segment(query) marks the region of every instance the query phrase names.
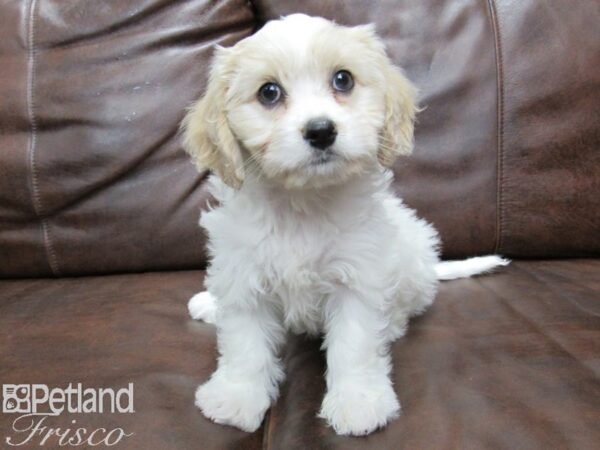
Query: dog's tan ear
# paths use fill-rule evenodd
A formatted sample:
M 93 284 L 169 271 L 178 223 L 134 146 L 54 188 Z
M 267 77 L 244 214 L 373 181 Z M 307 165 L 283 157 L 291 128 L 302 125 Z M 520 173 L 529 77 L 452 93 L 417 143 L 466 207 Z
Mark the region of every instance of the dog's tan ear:
M 215 173 L 228 185 L 236 189 L 240 188 L 244 179 L 244 167 L 242 155 L 238 142 L 233 134 L 229 125 L 226 113 L 226 103 L 227 89 L 233 68 L 233 62 L 228 49 L 217 47 L 211 68 L 207 89 L 203 97 L 192 106 L 182 122 L 184 148 L 190 155 L 199 170 L 211 169 Z
M 374 66 L 378 68 L 382 77 L 382 87 L 384 91 L 385 111 L 384 125 L 381 131 L 379 144 L 378 159 L 382 165 L 388 167 L 392 166 L 398 156 L 411 154 L 413 147 L 414 123 L 416 114 L 419 110 L 416 102 L 417 90 L 404 75 L 401 70 L 392 63 L 386 53 L 384 44 L 377 36 L 373 24 L 357 26 L 353 28 L 354 33 L 369 49 L 374 60 Z
M 382 68 L 385 80 L 385 114 L 384 125 L 380 137 L 380 143 L 378 157 L 381 164 L 386 167 L 391 167 L 399 155 L 409 155 L 413 151 L 414 133 L 414 122 L 418 108 L 416 103 L 417 91 L 410 81 L 404 76 L 400 69 L 393 65 L 386 55 Z

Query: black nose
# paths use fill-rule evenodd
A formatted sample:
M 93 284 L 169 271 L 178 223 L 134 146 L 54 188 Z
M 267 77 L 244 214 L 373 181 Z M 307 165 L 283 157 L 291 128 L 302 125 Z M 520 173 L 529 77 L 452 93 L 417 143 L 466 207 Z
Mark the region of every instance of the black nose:
M 326 118 L 317 118 L 309 121 L 305 127 L 303 137 L 309 142 L 311 146 L 322 150 L 325 149 L 333 144 L 336 138 L 337 132 L 334 123 L 330 120 Z

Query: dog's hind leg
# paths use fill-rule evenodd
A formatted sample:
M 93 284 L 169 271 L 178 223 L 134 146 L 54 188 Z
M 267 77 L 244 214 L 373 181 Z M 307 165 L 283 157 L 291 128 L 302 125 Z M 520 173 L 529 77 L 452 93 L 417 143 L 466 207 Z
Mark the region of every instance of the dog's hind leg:
M 202 291 L 193 296 L 188 303 L 188 310 L 191 317 L 196 320 L 201 320 L 207 323 L 215 324 L 216 319 L 217 305 L 217 301 L 215 297 L 207 291 Z

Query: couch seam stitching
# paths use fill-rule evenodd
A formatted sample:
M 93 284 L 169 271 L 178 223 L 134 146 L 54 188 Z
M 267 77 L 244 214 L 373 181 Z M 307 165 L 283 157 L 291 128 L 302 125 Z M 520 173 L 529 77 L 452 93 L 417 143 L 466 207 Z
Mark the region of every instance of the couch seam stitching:
M 503 194 L 504 172 L 504 89 L 504 69 L 501 36 L 501 28 L 496 5 L 495 0 L 488 0 L 488 4 L 490 11 L 494 41 L 494 46 L 496 61 L 497 101 L 497 144 L 496 193 L 496 223 L 495 244 L 494 253 L 500 253 L 503 242 L 504 216 L 504 198 Z
M 43 206 L 41 200 L 39 190 L 35 153 L 37 141 L 37 120 L 35 114 L 34 92 L 36 73 L 36 61 L 37 49 L 35 43 L 35 13 L 37 4 L 37 0 L 31 0 L 29 4 L 27 37 L 28 43 L 27 98 L 27 112 L 30 124 L 30 128 L 28 148 L 28 160 L 31 174 L 30 181 L 30 188 L 32 203 L 35 215 L 40 221 L 44 243 L 44 247 L 48 263 L 51 270 L 54 275 L 59 275 L 58 265 L 51 239 L 48 221 L 44 214 Z

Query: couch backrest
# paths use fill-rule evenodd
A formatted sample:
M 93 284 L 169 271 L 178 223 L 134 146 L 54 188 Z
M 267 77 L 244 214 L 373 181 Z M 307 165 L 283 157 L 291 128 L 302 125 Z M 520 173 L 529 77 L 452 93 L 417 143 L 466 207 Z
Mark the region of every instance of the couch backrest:
M 512 1 L 346 1 L 228 0 L 222 2 L 145 0 L 110 2 L 83 2 L 71 0 L 30 0 L 0 4 L 0 276 L 43 276 L 204 267 L 204 237 L 196 222 L 201 209 L 206 203 L 205 174 L 197 174 L 181 149 L 178 125 L 187 106 L 202 93 L 213 44 L 229 45 L 250 34 L 262 21 L 298 11 L 324 16 L 345 24 L 374 22 L 392 57 L 421 89 L 421 104 L 426 108 L 418 117 L 415 154 L 396 163 L 396 189 L 405 200 L 441 231 L 446 257 L 496 252 L 515 257 L 552 257 L 592 255 L 600 252 L 600 29 L 600 7 L 595 0 L 542 2 L 538 0 Z
M 600 5 L 596 0 L 573 1 L 507 0 L 472 1 L 434 0 L 407 1 L 385 0 L 370 2 L 355 0 L 328 2 L 309 0 L 301 3 L 290 0 L 257 0 L 257 7 L 264 20 L 299 11 L 353 24 L 373 22 L 385 40 L 390 54 L 422 91 L 421 104 L 426 108 L 418 117 L 415 154 L 396 165 L 396 188 L 405 201 L 434 223 L 442 233 L 445 256 L 458 257 L 468 254 L 498 252 L 515 257 L 556 257 L 597 255 L 600 251 L 600 25 Z
M 198 267 L 204 265 L 204 238 L 197 225 L 199 213 L 207 198 L 202 175 L 198 174 L 181 148 L 178 125 L 191 101 L 202 94 L 213 45 L 230 45 L 251 33 L 256 23 L 250 6 L 244 0 L 230 0 L 221 2 L 141 0 L 127 1 L 30 0 L 0 4 L 0 69 L 3 75 L 0 84 L 0 274 L 7 276 L 45 276 Z

